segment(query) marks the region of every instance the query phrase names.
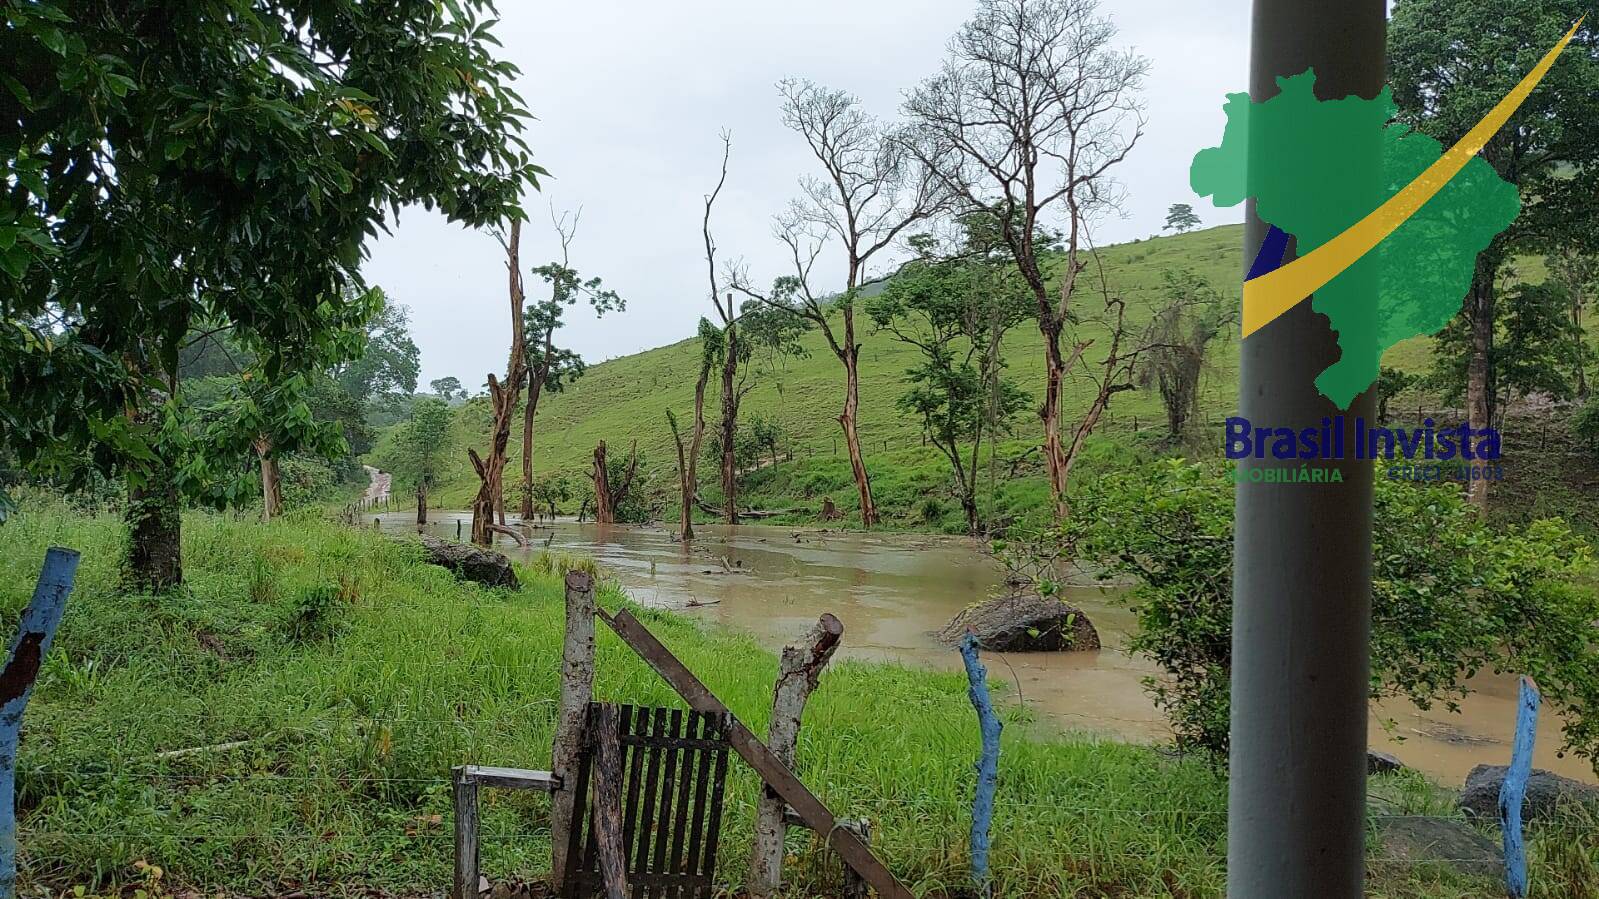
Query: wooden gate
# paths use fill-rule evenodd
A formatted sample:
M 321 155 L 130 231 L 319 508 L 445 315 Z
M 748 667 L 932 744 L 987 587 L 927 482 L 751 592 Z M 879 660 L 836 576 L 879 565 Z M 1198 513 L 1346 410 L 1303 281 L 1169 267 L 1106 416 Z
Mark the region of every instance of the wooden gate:
M 593 796 L 582 819 L 584 826 L 571 828 L 562 897 L 580 899 L 605 894 L 601 844 L 605 837 L 604 814 L 621 814 L 621 844 L 628 895 L 634 899 L 709 899 L 712 894 L 729 751 L 729 722 L 726 714 L 590 703 L 586 741 L 579 760 L 574 789 L 577 797 Z M 613 807 L 603 802 L 602 793 L 613 788 L 622 801 Z M 614 755 L 601 750 L 613 734 Z

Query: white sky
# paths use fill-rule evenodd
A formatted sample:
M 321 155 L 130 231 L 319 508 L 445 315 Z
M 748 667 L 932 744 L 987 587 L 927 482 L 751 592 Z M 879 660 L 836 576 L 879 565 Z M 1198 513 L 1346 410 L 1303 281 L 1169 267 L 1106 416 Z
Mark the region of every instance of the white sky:
M 700 227 L 703 196 L 715 183 L 721 129 L 732 132 L 730 175 L 713 217 L 720 258 L 744 257 L 757 284 L 783 273 L 781 247 L 770 237 L 770 220 L 797 192 L 796 179 L 814 163 L 800 138 L 781 126 L 775 82 L 788 75 L 857 93 L 870 113 L 897 119 L 901 94 L 939 66 L 949 37 L 974 8 L 972 0 L 670 0 L 588 0 L 574 4 L 501 0 L 503 55 L 523 70 L 517 87 L 537 118 L 527 136 L 537 161 L 554 175 L 529 201 L 522 252 L 527 267 L 550 260 L 558 248 L 546 208 L 584 209 L 572 261 L 584 277 L 599 275 L 629 302 L 626 312 L 598 320 L 581 308 L 571 315 L 563 340 L 592 363 L 683 339 L 709 311 Z M 1241 207 L 1217 211 L 1188 188 L 1188 162 L 1195 151 L 1220 140 L 1224 94 L 1246 88 L 1249 0 L 1101 0 L 1101 8 L 1121 29 L 1121 41 L 1152 60 L 1145 92 L 1147 133 L 1119 173 L 1129 192 L 1124 217 L 1101 223 L 1098 243 L 1118 242 L 1159 232 L 1169 203 L 1190 202 L 1207 225 L 1241 220 Z M 415 209 L 373 246 L 366 277 L 412 311 L 412 334 L 422 350 L 422 382 L 452 374 L 475 393 L 489 371 L 503 369 L 509 321 L 502 251 L 491 235 L 451 226 L 440 218 Z M 842 264 L 820 269 L 819 287 L 837 289 Z

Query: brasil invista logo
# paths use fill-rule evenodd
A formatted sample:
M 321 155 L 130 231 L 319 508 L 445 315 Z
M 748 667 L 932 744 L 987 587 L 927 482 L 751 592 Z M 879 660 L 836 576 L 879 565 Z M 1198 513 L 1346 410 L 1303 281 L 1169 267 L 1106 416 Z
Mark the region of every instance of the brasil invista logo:
M 1393 121 L 1397 106 L 1386 86 L 1375 98 L 1317 99 L 1314 70 L 1278 79 L 1279 93 L 1258 103 L 1242 93 L 1229 95 L 1224 108 L 1227 118 L 1221 144 L 1196 153 L 1189 173 L 1193 190 L 1225 208 L 1253 197 L 1259 217 L 1271 226 L 1243 286 L 1242 333 L 1246 339 L 1308 296 L 1336 334 L 1340 356 L 1314 380 L 1317 391 L 1343 411 L 1376 380 L 1384 350 L 1408 338 L 1438 333 L 1454 316 L 1470 286 L 1477 255 L 1514 220 L 1520 209 L 1519 192 L 1477 154 L 1525 101 L 1576 33 L 1581 20 L 1457 143 L 1445 150 L 1440 142 Z M 1227 420 L 1228 457 L 1319 458 L 1393 458 L 1396 451 L 1407 458 L 1498 458 L 1498 435 L 1426 424 L 1426 434 L 1377 437 L 1383 451 L 1361 439 L 1355 453 L 1345 456 L 1335 417 L 1313 434 L 1259 426 L 1239 417 Z M 1282 264 L 1290 234 L 1297 240 L 1298 258 Z M 1355 422 L 1360 435 L 1385 431 Z

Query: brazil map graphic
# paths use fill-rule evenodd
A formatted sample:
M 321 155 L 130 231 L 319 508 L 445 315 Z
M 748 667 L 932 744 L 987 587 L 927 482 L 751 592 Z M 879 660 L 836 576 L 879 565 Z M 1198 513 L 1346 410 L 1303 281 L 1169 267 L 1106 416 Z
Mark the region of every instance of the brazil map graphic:
M 1310 294 L 1315 312 L 1325 315 L 1339 342 L 1340 358 L 1316 377 L 1317 390 L 1342 410 L 1375 381 L 1384 350 L 1412 336 L 1436 334 L 1456 313 L 1471 281 L 1477 255 L 1514 220 L 1520 209 L 1519 193 L 1476 154 L 1526 98 L 1575 33 L 1575 25 L 1521 83 L 1447 152 L 1439 141 L 1392 121 L 1396 108 L 1389 88 L 1372 98 L 1317 99 L 1314 70 L 1278 79 L 1279 93 L 1258 103 L 1241 93 L 1228 95 L 1222 143 L 1196 153 L 1189 176 L 1193 190 L 1225 208 L 1254 197 L 1259 217 L 1273 226 L 1272 237 L 1295 236 L 1300 258 L 1278 268 L 1284 241 L 1270 239 L 1244 287 L 1244 333 L 1246 337 Z

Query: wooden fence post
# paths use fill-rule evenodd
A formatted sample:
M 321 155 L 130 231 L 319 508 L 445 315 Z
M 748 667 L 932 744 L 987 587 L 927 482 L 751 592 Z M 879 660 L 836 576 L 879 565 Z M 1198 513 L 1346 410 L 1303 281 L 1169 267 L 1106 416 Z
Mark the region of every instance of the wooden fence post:
M 466 773 L 465 766 L 456 766 L 452 771 L 454 808 L 455 866 L 454 888 L 452 892 L 453 899 L 476 899 L 479 890 L 480 874 L 478 843 L 478 783 Z
M 1531 771 L 1540 699 L 1539 691 L 1531 678 L 1523 676 L 1520 680 L 1517 718 L 1511 763 L 1501 786 L 1499 804 L 1504 849 L 1506 886 L 1510 899 L 1522 899 L 1527 893 L 1528 877 L 1522 828 L 1522 808 Z
M 18 628 L 11 641 L 7 661 L 0 675 L 0 898 L 15 896 L 16 865 L 16 826 L 14 796 L 16 758 L 22 717 L 43 659 L 49 648 L 61 618 L 66 601 L 72 590 L 80 555 L 76 550 L 52 547 L 47 552 L 32 598 L 22 614 Z
M 793 769 L 802 714 L 809 696 L 817 685 L 821 673 L 836 650 L 843 633 L 843 624 L 832 614 L 824 613 L 816 624 L 797 640 L 784 648 L 781 654 L 779 675 L 775 684 L 772 715 L 766 742 L 768 747 L 787 768 Z M 787 825 L 784 819 L 787 803 L 764 785 L 757 803 L 751 870 L 747 887 L 751 898 L 764 899 L 779 891 L 781 883 Z
M 976 769 L 978 774 L 973 805 L 973 818 L 970 835 L 972 877 L 979 895 L 985 899 L 992 895 L 989 867 L 990 834 L 996 793 L 1000 735 L 1003 728 L 994 709 L 986 682 L 986 669 L 979 660 L 977 638 L 968 632 L 961 642 L 960 650 L 969 680 L 969 697 L 979 718 L 981 737 L 981 754 Z
M 575 570 L 567 573 L 565 580 L 566 615 L 561 690 L 552 755 L 552 773 L 568 785 L 575 784 L 579 757 L 584 745 L 588 707 L 593 698 L 596 608 L 593 578 L 585 572 Z M 581 799 L 570 786 L 553 793 L 551 813 L 552 855 L 551 890 L 559 895 L 563 889 L 572 827 L 581 827 L 581 820 L 574 822 L 574 810 Z

